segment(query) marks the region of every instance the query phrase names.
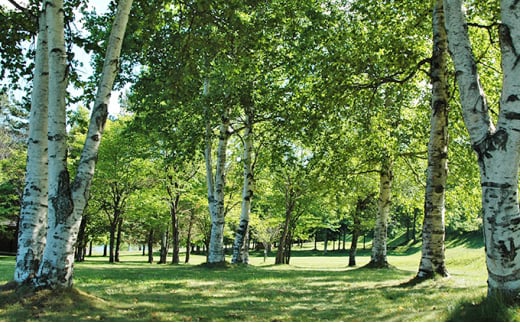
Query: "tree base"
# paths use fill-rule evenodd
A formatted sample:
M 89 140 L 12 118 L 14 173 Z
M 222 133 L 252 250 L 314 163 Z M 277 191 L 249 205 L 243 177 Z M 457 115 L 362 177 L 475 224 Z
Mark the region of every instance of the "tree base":
M 436 277 L 447 278 L 450 276 L 447 270 L 444 266 L 438 268 L 434 271 L 428 271 L 423 269 L 419 269 L 419 271 L 417 274 L 416 278 L 419 279 L 425 280 L 430 279 L 435 279 Z
M 368 264 L 363 267 L 363 268 L 372 269 L 388 269 L 395 268 L 386 261 L 370 261 Z
M 221 261 L 223 262 L 210 263 L 208 262 L 200 264 L 199 266 L 203 268 L 212 269 L 227 269 L 231 268 L 231 264 L 230 263 L 226 261 Z
M 10 281 L 5 284 L 0 286 L 0 291 L 9 291 L 19 289 L 17 288 L 21 285 L 15 281 Z

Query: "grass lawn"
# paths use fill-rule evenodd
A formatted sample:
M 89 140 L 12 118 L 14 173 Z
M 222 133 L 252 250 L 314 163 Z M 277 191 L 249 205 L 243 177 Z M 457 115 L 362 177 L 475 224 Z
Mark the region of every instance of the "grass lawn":
M 274 258 L 270 257 L 264 264 L 262 255 L 251 255 L 251 266 L 231 266 L 227 268 L 211 269 L 198 265 L 206 260 L 201 256 L 192 256 L 191 264 L 173 265 L 147 264 L 146 258 L 134 253 L 123 254 L 121 264 L 108 264 L 104 257 L 90 257 L 86 262 L 75 264 L 75 290 L 60 293 L 40 292 L 21 301 L 18 295 L 12 291 L 0 291 L 0 321 L 448 321 L 520 320 L 520 308 L 507 308 L 484 300 L 486 292 L 486 275 L 483 247 L 461 240 L 452 242 L 447 250 L 448 268 L 451 278 L 431 280 L 412 286 L 405 284 L 416 275 L 420 254 L 417 246 L 392 250 L 389 255 L 389 261 L 395 268 L 379 270 L 361 268 L 369 259 L 369 252 L 361 252 L 357 259 L 359 267 L 347 268 L 348 258 L 345 252 L 330 252 L 326 254 L 296 247 L 290 265 L 274 266 Z M 14 257 L 0 257 L 0 285 L 11 280 L 14 268 Z

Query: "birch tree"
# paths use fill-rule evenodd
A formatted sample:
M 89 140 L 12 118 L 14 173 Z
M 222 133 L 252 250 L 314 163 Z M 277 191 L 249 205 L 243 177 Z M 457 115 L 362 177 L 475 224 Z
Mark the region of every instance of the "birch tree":
M 478 70 L 468 33 L 468 29 L 462 0 L 445 0 L 444 5 L 449 50 L 454 63 L 460 95 L 464 121 L 468 130 L 473 148 L 478 156 L 482 194 L 483 226 L 486 251 L 486 261 L 488 273 L 488 297 L 501 294 L 512 300 L 517 300 L 520 293 L 520 263 L 517 257 L 520 244 L 520 212 L 518 202 L 518 177 L 520 153 L 520 134 L 518 130 L 520 126 L 519 99 L 518 88 L 520 84 L 520 79 L 516 69 L 518 61 L 517 48 L 520 48 L 520 8 L 516 0 L 504 0 L 500 2 L 501 21 L 499 29 L 500 45 L 502 57 L 501 65 L 502 71 L 502 90 L 500 100 L 500 110 L 496 124 L 491 120 L 490 113 L 485 94 L 479 78 Z
M 47 178 L 48 174 L 47 167 L 47 121 L 49 69 L 48 71 L 47 25 L 44 7 L 38 18 L 39 28 L 37 38 L 37 44 L 33 82 L 33 90 L 31 96 L 31 106 L 29 134 L 27 152 L 27 160 L 24 192 L 21 205 L 17 255 L 15 268 L 14 279 L 17 283 L 23 283 L 35 276 L 44 250 L 47 224 Z
M 68 81 L 67 68 L 67 53 L 65 45 L 64 28 L 64 13 L 63 0 L 45 2 L 46 19 L 48 34 L 49 62 L 48 145 L 48 174 L 49 178 L 48 195 L 48 208 L 47 243 L 43 252 L 35 283 L 37 287 L 44 286 L 54 287 L 72 281 L 72 268 L 66 269 L 72 266 L 73 259 L 67 260 L 67 244 L 55 242 L 57 233 L 61 241 L 66 241 L 63 235 L 69 235 L 72 228 L 65 221 L 72 213 L 74 206 L 71 194 L 71 188 L 67 164 L 66 97 Z M 68 246 L 72 249 L 70 253 L 74 255 L 72 246 Z
M 205 154 L 206 174 L 208 194 L 208 200 L 211 222 L 211 229 L 208 254 L 208 263 L 225 263 L 224 243 L 225 215 L 225 197 L 226 175 L 227 146 L 230 135 L 231 135 L 229 113 L 225 107 L 221 117 L 221 123 L 219 127 L 218 142 L 216 157 L 216 167 L 213 171 L 212 144 L 213 137 L 209 128 L 206 134 L 206 143 Z M 211 127 L 210 123 L 207 128 Z
M 253 153 L 253 142 L 254 144 L 253 135 L 254 115 L 253 108 L 248 104 L 244 105 L 245 117 L 245 132 L 243 138 L 243 179 L 242 196 L 240 220 L 236 232 L 233 247 L 232 263 L 238 263 L 242 262 L 247 263 L 247 250 L 243 252 L 244 245 L 247 241 L 250 220 L 251 204 L 254 192 L 254 176 Z
M 35 288 L 55 288 L 70 287 L 72 284 L 75 242 L 88 195 L 89 187 L 94 171 L 98 148 L 108 112 L 107 108 L 113 83 L 118 69 L 118 58 L 132 0 L 120 2 L 108 45 L 103 72 L 92 114 L 87 137 L 74 183 L 71 184 L 67 167 L 67 141 L 65 103 L 68 80 L 68 67 L 64 33 L 65 23 L 63 1 L 45 1 L 45 18 L 47 26 L 49 83 L 48 118 L 47 130 L 48 134 L 48 215 L 46 243 L 36 276 L 32 282 Z M 30 275 L 18 273 L 18 277 L 30 277 Z
M 448 276 L 445 260 L 445 248 L 444 244 L 445 234 L 445 197 L 448 167 L 448 105 L 449 97 L 447 79 L 447 41 L 444 23 L 443 0 L 436 0 L 433 9 L 433 46 L 431 66 L 430 70 L 432 85 L 431 115 L 430 120 L 431 127 L 428 148 L 428 162 L 424 209 L 424 217 L 422 233 L 422 254 L 417 277 L 422 278 L 432 277 L 436 274 L 444 277 Z
M 388 267 L 387 254 L 387 239 L 388 223 L 390 215 L 391 198 L 393 178 L 393 160 L 386 153 L 381 162 L 381 169 L 379 172 L 379 178 L 380 182 L 379 187 L 378 210 L 376 217 L 371 258 L 369 266 L 375 268 L 383 268 Z

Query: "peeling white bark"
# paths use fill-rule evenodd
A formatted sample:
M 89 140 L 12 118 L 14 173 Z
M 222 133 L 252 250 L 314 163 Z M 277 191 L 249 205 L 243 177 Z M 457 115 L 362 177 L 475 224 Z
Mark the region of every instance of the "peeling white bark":
M 253 112 L 251 107 L 245 107 L 245 123 L 246 125 L 243 139 L 244 143 L 243 160 L 244 172 L 241 211 L 239 225 L 236 231 L 233 249 L 232 263 L 248 263 L 248 257 L 243 254 L 248 252 L 247 247 L 244 242 L 246 241 L 249 228 L 249 224 L 251 208 L 251 203 L 254 192 L 254 176 L 252 159 L 253 151 Z
M 446 277 L 448 273 L 445 262 L 445 191 L 447 179 L 448 167 L 448 105 L 449 95 L 447 87 L 447 74 L 446 70 L 447 60 L 447 37 L 444 25 L 444 19 L 443 0 L 436 0 L 433 12 L 433 52 L 431 66 L 432 92 L 432 108 L 430 120 L 431 127 L 428 148 L 428 161 L 424 216 L 422 235 L 422 255 L 417 276 L 420 278 L 431 277 L 436 274 Z
M 392 162 L 388 156 L 382 162 L 380 174 L 380 190 L 378 202 L 378 212 L 375 225 L 371 259 L 370 264 L 373 267 L 380 268 L 388 266 L 387 255 L 387 238 L 388 220 L 390 215 L 391 199 L 391 191 L 393 179 L 392 166 Z
M 219 141 L 217 149 L 217 162 L 214 183 L 214 191 L 212 194 L 212 199 L 208 201 L 210 202 L 211 221 L 212 225 L 210 238 L 208 258 L 208 263 L 220 263 L 225 261 L 224 244 L 225 210 L 225 203 L 224 199 L 226 179 L 226 168 L 227 146 L 230 135 L 230 121 L 227 110 L 222 112 L 221 123 L 219 129 Z
M 66 168 L 67 152 L 65 120 L 65 101 L 67 81 L 67 65 L 63 31 L 64 26 L 63 11 L 63 1 L 47 1 L 47 22 L 49 26 L 49 67 L 51 71 L 49 101 L 49 215 L 47 235 L 47 242 L 35 285 L 40 288 L 60 288 L 72 286 L 74 255 L 74 251 L 82 216 L 88 197 L 88 193 L 95 167 L 99 145 L 108 113 L 107 109 L 113 84 L 118 71 L 118 61 L 131 6 L 132 0 L 119 1 L 116 15 L 110 36 L 101 79 L 96 97 L 87 135 L 74 184 L 70 185 L 69 175 Z
M 518 257 L 520 246 L 520 212 L 518 202 L 518 182 L 520 135 L 520 75 L 518 71 L 518 49 L 520 49 L 520 5 L 516 0 L 501 1 L 501 17 L 500 36 L 502 59 L 503 85 L 500 102 L 500 111 L 496 129 L 491 123 L 483 91 L 478 78 L 477 70 L 467 31 L 466 19 L 461 8 L 461 0 L 445 0 L 446 24 L 450 52 L 454 62 L 461 98 L 464 119 L 474 149 L 478 156 L 482 190 L 483 225 L 486 249 L 486 261 L 488 272 L 488 295 L 503 294 L 510 298 L 518 298 L 520 294 L 520 257 Z
M 47 167 L 47 121 L 48 99 L 48 79 L 49 75 L 48 64 L 47 32 L 46 27 L 45 11 L 41 10 L 39 18 L 39 25 L 33 81 L 33 90 L 31 96 L 31 109 L 29 123 L 28 151 L 24 191 L 22 201 L 19 227 L 18 246 L 14 278 L 17 283 L 24 283 L 35 276 L 39 266 L 45 245 L 46 239 L 47 215 L 47 189 L 48 183 L 47 178 L 48 174 Z

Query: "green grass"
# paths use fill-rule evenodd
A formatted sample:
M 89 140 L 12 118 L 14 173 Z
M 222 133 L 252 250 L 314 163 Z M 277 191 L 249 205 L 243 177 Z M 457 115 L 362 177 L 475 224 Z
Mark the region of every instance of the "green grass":
M 435 279 L 411 286 L 406 284 L 415 276 L 420 256 L 415 245 L 393 249 L 388 257 L 393 269 L 377 270 L 361 268 L 369 259 L 369 252 L 360 252 L 357 268 L 347 268 L 348 257 L 343 251 L 324 253 L 296 247 L 290 265 L 274 266 L 274 258 L 270 257 L 265 264 L 261 255 L 252 254 L 250 266 L 230 266 L 218 269 L 209 269 L 199 264 L 206 260 L 201 256 L 192 256 L 192 263 L 188 265 L 167 265 L 147 264 L 145 257 L 132 253 L 123 254 L 121 264 L 108 264 L 104 257 L 90 257 L 86 262 L 76 264 L 74 291 L 58 293 L 42 292 L 19 301 L 21 296 L 11 291 L 0 292 L 0 321 L 444 321 L 449 320 L 462 321 L 509 320 L 516 321 L 520 319 L 519 308 L 510 308 L 485 300 L 486 288 L 486 272 L 482 247 L 454 242 L 447 251 L 447 263 L 451 276 L 447 279 Z M 14 257 L 0 257 L 0 284 L 11 280 L 14 268 Z

